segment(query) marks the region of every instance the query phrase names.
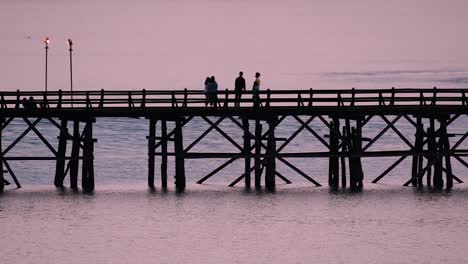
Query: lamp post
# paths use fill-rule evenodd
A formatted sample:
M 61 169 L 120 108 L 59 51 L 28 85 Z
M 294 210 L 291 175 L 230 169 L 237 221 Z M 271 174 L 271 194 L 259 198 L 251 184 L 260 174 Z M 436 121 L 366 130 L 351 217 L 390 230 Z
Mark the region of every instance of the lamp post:
M 72 50 L 73 43 L 71 39 L 69 37 L 68 41 L 69 49 L 69 54 L 70 72 L 70 81 L 71 99 L 71 104 L 72 108 L 74 107 L 73 102 L 73 75 L 72 60 L 72 56 L 73 48 Z
M 49 37 L 46 37 L 44 41 L 45 45 L 45 91 L 47 94 L 48 78 L 48 52 L 50 40 Z

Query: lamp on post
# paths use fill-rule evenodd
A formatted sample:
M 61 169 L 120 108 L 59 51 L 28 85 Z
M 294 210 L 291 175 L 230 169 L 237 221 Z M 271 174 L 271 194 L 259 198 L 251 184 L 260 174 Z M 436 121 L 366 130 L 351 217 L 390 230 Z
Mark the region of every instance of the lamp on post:
M 71 99 L 71 104 L 72 108 L 74 107 L 73 102 L 73 74 L 72 61 L 72 57 L 73 47 L 72 49 L 73 44 L 72 40 L 69 38 L 67 42 L 68 42 L 69 48 L 69 54 L 70 72 L 70 81 Z
M 45 45 L 45 92 L 47 92 L 48 84 L 48 52 L 50 41 L 49 37 L 46 37 L 44 41 Z

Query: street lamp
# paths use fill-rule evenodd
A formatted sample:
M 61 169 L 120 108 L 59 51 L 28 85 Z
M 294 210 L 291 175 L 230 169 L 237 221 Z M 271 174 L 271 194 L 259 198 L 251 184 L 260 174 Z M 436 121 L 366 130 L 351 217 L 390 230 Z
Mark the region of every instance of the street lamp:
M 73 76 L 72 60 L 72 56 L 73 48 L 72 50 L 73 43 L 71 39 L 69 38 L 67 42 L 68 42 L 69 48 L 69 54 L 70 72 L 70 81 L 71 99 L 71 105 L 73 109 Z
M 48 52 L 50 41 L 49 37 L 46 37 L 44 41 L 45 45 L 45 92 L 47 92 L 48 80 Z

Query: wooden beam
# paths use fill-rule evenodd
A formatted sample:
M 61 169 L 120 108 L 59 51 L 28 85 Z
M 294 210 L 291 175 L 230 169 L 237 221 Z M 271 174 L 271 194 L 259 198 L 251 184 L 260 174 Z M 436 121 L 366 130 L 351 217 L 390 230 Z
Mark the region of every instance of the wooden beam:
M 186 148 L 185 148 L 184 152 L 186 153 L 190 151 L 190 149 L 191 149 L 207 135 L 217 126 L 225 119 L 225 117 L 221 117 L 214 123 L 209 125 L 211 126 L 206 130 L 197 138 Z
M 402 156 L 390 166 L 381 174 L 372 181 L 372 183 L 377 183 L 379 181 L 390 172 L 396 167 L 405 159 L 409 156 L 404 155 L 406 156 Z
M 322 186 L 321 184 L 316 181 L 312 178 L 310 177 L 299 169 L 290 163 L 285 159 L 281 157 L 278 157 L 278 161 L 279 160 L 285 164 L 293 170 L 311 182 L 318 187 Z
M 390 129 L 390 125 L 387 125 L 384 129 L 379 132 L 369 143 L 364 146 L 362 150 L 363 152 L 367 150 L 373 144 L 389 129 Z M 402 116 L 397 116 L 392 122 L 391 120 L 391 124 L 395 124 L 401 117 Z

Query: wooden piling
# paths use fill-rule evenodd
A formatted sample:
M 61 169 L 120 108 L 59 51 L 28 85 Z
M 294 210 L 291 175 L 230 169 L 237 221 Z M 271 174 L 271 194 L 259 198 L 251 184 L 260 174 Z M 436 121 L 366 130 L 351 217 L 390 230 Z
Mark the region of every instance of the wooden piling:
M 421 188 L 423 185 L 423 178 L 424 174 L 422 173 L 423 169 L 424 155 L 423 157 L 422 152 L 424 148 L 424 138 L 425 134 L 424 127 L 422 123 L 422 120 L 419 116 L 417 122 L 418 129 L 417 130 L 419 134 L 419 143 L 417 149 L 418 154 L 419 152 L 417 159 L 418 160 L 417 165 L 417 186 Z
M 428 158 L 428 165 L 430 165 L 427 170 L 426 177 L 427 186 L 432 188 L 432 167 L 436 158 L 432 155 L 436 153 L 435 147 L 436 149 L 435 134 L 435 128 L 434 119 L 432 116 L 430 119 L 430 126 L 427 130 L 428 143 L 428 147 L 427 147 L 429 155 Z
M 3 192 L 5 184 L 3 168 L 3 154 L 2 141 L 3 133 L 2 135 L 4 119 L 3 117 L 0 117 L 0 192 Z
M 149 124 L 149 128 L 148 147 L 148 187 L 150 188 L 154 188 L 155 162 L 155 150 L 156 130 L 156 120 L 152 118 L 151 117 Z
M 341 172 L 341 183 L 343 191 L 345 189 L 347 184 L 346 173 L 346 162 L 345 157 L 343 154 L 340 158 Z M 342 153 L 348 153 L 347 143 L 346 145 L 343 141 L 342 148 Z M 343 137 L 347 139 L 347 135 L 345 127 L 343 127 L 342 132 Z
M 161 181 L 162 187 L 163 189 L 167 189 L 167 170 L 168 154 L 167 147 L 168 149 L 167 128 L 167 124 L 166 120 L 162 120 L 161 123 Z
M 440 121 L 441 141 L 441 146 L 442 144 L 441 150 L 444 154 L 443 159 L 444 157 L 445 162 L 446 176 L 446 188 L 450 190 L 453 186 L 453 176 L 451 162 L 450 146 L 448 133 L 447 132 L 447 120 L 445 119 L 441 119 Z
M 265 186 L 266 190 L 271 191 L 275 191 L 275 179 L 276 165 L 275 161 L 276 157 L 276 147 L 275 130 L 276 118 L 271 118 L 273 119 L 268 119 L 269 129 L 268 128 L 267 141 L 266 159 L 265 166 L 266 164 L 265 176 Z
M 364 120 L 358 119 L 356 121 L 356 128 L 353 134 L 354 134 L 354 142 L 355 152 L 357 155 L 355 159 L 356 165 L 356 181 L 355 190 L 359 190 L 358 191 L 362 190 L 363 186 L 363 181 L 364 175 L 362 167 L 361 157 L 360 156 L 362 153 L 362 121 Z
M 185 172 L 184 159 L 183 138 L 182 129 L 182 121 L 178 119 L 175 123 L 176 123 L 174 137 L 175 164 L 175 172 L 176 170 L 175 179 L 175 183 L 177 191 L 184 191 L 186 186 Z
M 338 188 L 339 182 L 339 160 L 338 156 L 339 146 L 339 134 L 340 124 L 338 118 L 333 118 L 333 120 L 330 124 L 330 145 L 329 143 L 330 148 L 329 167 L 329 186 L 333 188 Z
M 68 120 L 64 118 L 61 119 L 60 131 L 58 139 L 59 139 L 58 149 L 56 157 L 57 157 L 56 164 L 56 170 L 55 174 L 54 185 L 57 187 L 63 187 L 63 183 L 65 176 L 65 160 L 67 143 L 68 135 L 68 127 L 67 129 Z
M 421 129 L 421 117 L 417 117 L 416 125 L 415 138 L 415 143 L 413 149 L 412 170 L 411 182 L 412 186 L 417 186 L 418 184 L 418 179 L 417 177 L 419 173 L 418 166 L 419 158 L 419 154 L 416 153 L 418 153 L 422 150 L 421 145 L 423 141 L 423 137 Z
M 262 126 L 258 118 L 255 122 L 255 154 L 254 163 L 255 185 L 256 189 L 260 189 L 261 187 L 261 176 L 262 172 L 261 167 L 262 163 L 260 155 L 261 155 L 262 131 Z
M 438 139 L 439 140 L 435 140 L 434 151 L 436 151 L 432 154 L 436 155 L 438 155 L 433 158 L 435 159 L 434 166 L 434 187 L 439 190 L 443 188 L 444 184 L 444 182 L 442 176 L 443 172 L 442 171 L 442 158 L 441 153 L 443 149 L 442 141 L 443 141 L 442 137 L 439 132 L 439 134 L 438 135 L 434 135 L 434 139 Z
M 80 142 L 80 130 L 79 132 L 80 127 L 79 122 L 78 120 L 74 120 L 73 123 L 73 130 L 72 143 L 71 158 L 69 162 L 70 170 L 70 188 L 77 190 L 78 188 L 78 176 L 79 164 Z
M 94 150 L 93 131 L 93 122 L 90 118 L 86 123 L 84 130 L 83 154 L 82 173 L 82 187 L 84 192 L 90 192 L 94 191 L 94 159 L 93 155 Z
M 245 177 L 245 187 L 249 189 L 250 189 L 251 185 L 251 170 L 250 165 L 251 167 L 250 150 L 251 146 L 250 141 L 251 139 L 249 129 L 249 121 L 247 118 L 243 118 L 242 121 L 242 126 L 244 131 L 243 138 L 243 153 L 245 156 L 245 173 L 244 171 Z

